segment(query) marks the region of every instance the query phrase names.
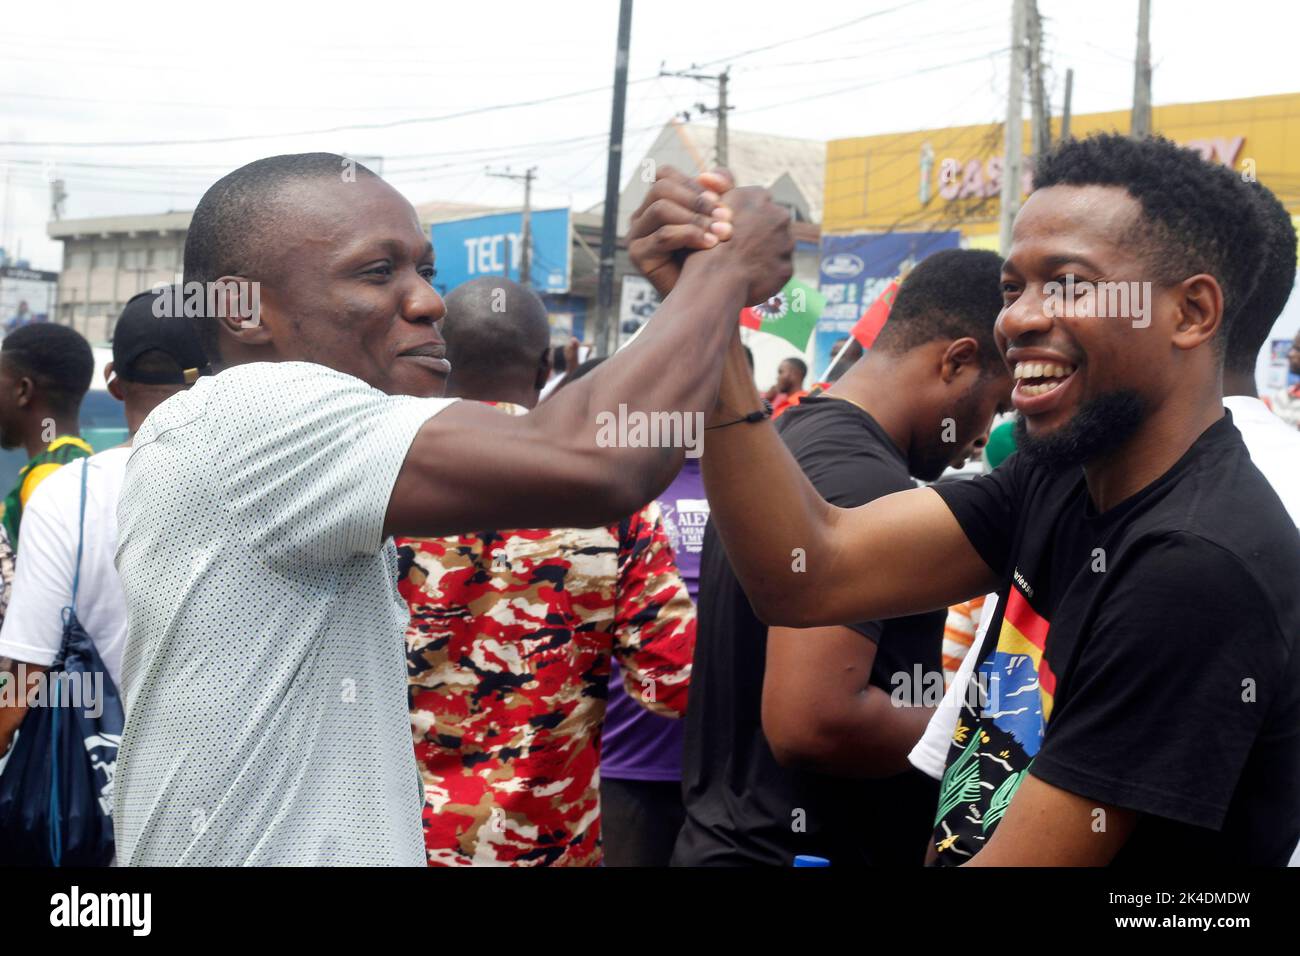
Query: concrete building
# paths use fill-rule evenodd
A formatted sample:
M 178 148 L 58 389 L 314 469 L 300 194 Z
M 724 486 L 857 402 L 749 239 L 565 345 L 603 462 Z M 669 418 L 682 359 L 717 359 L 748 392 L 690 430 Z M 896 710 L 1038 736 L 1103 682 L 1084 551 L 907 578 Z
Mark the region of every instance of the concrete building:
M 902 252 L 911 242 L 911 258 L 919 259 L 945 241 L 950 245 L 998 251 L 1004 124 L 997 123 L 891 133 L 835 140 L 827 144 L 825 184 L 824 251 L 830 261 L 849 258 L 835 253 L 849 251 L 859 260 L 887 260 L 891 248 Z M 1165 105 L 1152 108 L 1152 130 L 1271 188 L 1300 229 L 1300 151 L 1296 147 L 1300 118 L 1300 92 L 1246 98 Z M 1300 326 L 1300 295 L 1293 293 L 1257 360 L 1257 378 L 1261 392 L 1271 391 L 1286 382 L 1286 350 Z M 1127 110 L 1075 115 L 1071 121 L 1071 135 L 1080 138 L 1096 132 L 1128 133 L 1132 114 Z M 838 287 L 884 282 L 895 272 L 892 265 L 873 272 L 871 281 L 825 274 L 820 290 L 830 297 Z M 1021 194 L 1029 194 L 1031 164 L 1025 159 Z M 1050 118 L 1052 139 L 1060 139 L 1060 116 Z M 874 298 L 874 289 L 861 294 L 860 304 Z M 1031 143 L 1029 123 L 1025 121 L 1024 144 Z
M 153 214 L 59 220 L 47 224 L 48 235 L 64 243 L 63 266 L 58 278 L 58 305 L 52 319 L 73 327 L 95 343 L 106 343 L 111 340 L 112 328 L 126 300 L 158 283 L 173 282 L 182 268 L 185 238 L 192 212 L 187 210 Z M 573 212 L 574 249 L 571 291 L 563 296 L 544 295 L 557 330 L 556 341 L 566 340 L 569 331 L 590 337 L 593 330 L 585 325 L 587 316 L 594 314 L 601 221 L 599 214 Z M 415 206 L 425 233 L 433 223 L 516 210 L 436 200 Z M 629 269 L 625 249 L 620 248 L 617 263 L 619 277 Z
M 764 186 L 772 192 L 774 200 L 790 209 L 795 240 L 794 277 L 814 287 L 818 285 L 826 148 L 825 142 L 728 129 L 728 166 L 740 186 Z M 640 205 L 654 180 L 657 167 L 668 164 L 692 176 L 718 166 L 716 126 L 669 120 L 644 155 L 632 168 L 623 167 L 627 178 L 619 201 L 619 235 L 625 235 L 630 217 Z M 798 354 L 813 368 L 812 349 L 800 353 L 781 338 L 742 332 L 754 355 L 756 379 L 762 387 L 773 383 L 779 361 Z M 616 330 L 607 329 L 602 343 L 612 342 Z M 616 278 L 616 295 L 622 284 Z
M 192 211 L 171 211 L 160 214 L 71 219 L 49 222 L 47 235 L 64 243 L 63 268 L 59 276 L 56 321 L 75 327 L 94 343 L 108 343 L 117 316 L 128 298 L 156 284 L 175 281 L 183 265 L 183 248 Z M 650 186 L 640 171 L 667 163 L 685 171 L 700 172 L 715 165 L 715 128 L 670 121 L 638 164 L 623 171 L 627 181 L 620 198 L 619 240 L 616 252 L 613 310 L 605 323 L 600 323 L 597 302 L 602 205 L 571 213 L 572 263 L 568 293 L 542 295 L 551 316 L 555 343 L 565 342 L 571 334 L 595 344 L 599 353 L 608 354 L 619 343 L 619 303 L 624 276 L 633 275 L 623 238 L 629 218 Z M 797 241 L 796 276 L 812 284 L 816 284 L 825 153 L 824 143 L 736 131 L 730 131 L 730 164 L 741 184 L 767 186 L 792 213 Z M 436 223 L 519 210 L 449 201 L 433 201 L 415 205 L 424 232 Z
M 728 129 L 728 166 L 740 186 L 766 186 L 773 194 L 776 201 L 788 207 L 797 223 L 821 223 L 827 146 L 824 142 Z M 658 165 L 669 165 L 692 175 L 717 166 L 716 130 L 715 126 L 687 123 L 674 119 L 666 124 L 634 169 L 624 171 L 629 178 L 620 195 L 618 232 L 622 235 L 626 233 L 628 221 L 653 183 Z
M 47 225 L 48 236 L 64 243 L 63 266 L 59 276 L 55 321 L 74 327 L 94 343 L 108 342 L 113 325 L 127 299 L 157 283 L 170 282 L 181 268 L 185 236 L 192 212 L 171 211 L 159 214 L 103 217 L 54 221 Z
M 796 242 L 795 277 L 813 286 L 817 284 L 827 146 L 824 142 L 729 129 L 728 134 L 728 166 L 740 186 L 764 186 L 772 192 L 774 200 L 791 210 Z M 667 123 L 630 174 L 620 195 L 618 235 L 625 235 L 630 217 L 640 205 L 654 180 L 656 168 L 666 164 L 691 175 L 700 173 L 717 166 L 716 127 L 673 120 Z

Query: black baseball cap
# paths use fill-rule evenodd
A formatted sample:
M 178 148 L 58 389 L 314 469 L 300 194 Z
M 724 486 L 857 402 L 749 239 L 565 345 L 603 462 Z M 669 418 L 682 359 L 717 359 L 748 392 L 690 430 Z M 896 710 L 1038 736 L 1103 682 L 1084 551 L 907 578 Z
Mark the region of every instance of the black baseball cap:
M 126 303 L 115 327 L 112 340 L 114 373 L 123 380 L 145 384 L 166 384 L 189 385 L 210 370 L 192 319 L 172 315 L 171 303 L 183 301 L 176 288 L 166 287 L 139 293 Z M 176 371 L 138 370 L 133 365 L 141 355 L 151 351 L 162 351 L 177 363 Z

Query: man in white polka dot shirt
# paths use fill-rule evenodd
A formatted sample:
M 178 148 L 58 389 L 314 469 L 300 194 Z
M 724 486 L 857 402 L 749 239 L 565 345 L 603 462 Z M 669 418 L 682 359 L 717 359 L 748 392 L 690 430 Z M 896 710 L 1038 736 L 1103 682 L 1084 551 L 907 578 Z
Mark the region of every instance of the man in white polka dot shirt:
M 712 404 L 739 308 L 773 295 L 791 275 L 789 217 L 762 190 L 734 190 L 719 204 L 727 179 L 692 181 L 665 169 L 646 202 L 667 197 L 693 210 L 676 228 L 701 255 L 653 257 L 655 239 L 632 236 L 677 288 L 635 343 L 529 415 L 511 417 L 474 403 L 440 399 L 448 367 L 438 326 L 446 308 L 433 287 L 434 252 L 410 204 L 373 173 L 337 155 L 307 154 L 268 158 L 238 169 L 209 188 L 195 212 L 186 242 L 185 275 L 208 299 L 198 326 L 217 373 L 155 409 L 137 434 L 119 507 L 120 537 L 117 560 L 131 619 L 123 670 L 127 720 L 116 772 L 115 816 L 118 862 L 127 865 L 424 865 L 420 788 L 409 730 L 403 645 L 406 607 L 397 595 L 393 534 L 436 536 L 490 527 L 597 526 L 633 512 L 667 486 L 682 461 L 682 448 L 601 447 L 601 411 L 636 416 L 665 411 L 702 412 Z

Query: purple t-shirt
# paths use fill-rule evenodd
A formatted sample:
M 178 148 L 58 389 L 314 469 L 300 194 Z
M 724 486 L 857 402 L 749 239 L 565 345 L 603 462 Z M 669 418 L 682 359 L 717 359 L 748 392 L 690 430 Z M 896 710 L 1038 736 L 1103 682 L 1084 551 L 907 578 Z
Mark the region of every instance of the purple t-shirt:
M 650 713 L 626 695 L 619 666 L 615 662 L 611 668 L 608 702 L 604 724 L 600 770 L 601 775 L 607 778 L 654 781 L 680 781 L 684 722 Z M 698 458 L 686 458 L 678 476 L 658 500 L 664 525 L 672 546 L 678 569 L 693 602 L 697 601 L 700 561 L 704 531 L 709 515 Z

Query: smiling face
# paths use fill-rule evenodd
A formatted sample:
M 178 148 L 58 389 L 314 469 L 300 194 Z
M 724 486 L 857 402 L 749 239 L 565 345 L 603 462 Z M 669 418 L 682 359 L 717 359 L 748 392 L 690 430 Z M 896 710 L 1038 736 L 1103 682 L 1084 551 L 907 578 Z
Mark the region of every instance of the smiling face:
M 283 241 L 268 265 L 268 275 L 247 277 L 262 280 L 260 310 L 262 324 L 278 359 L 314 362 L 355 376 L 390 395 L 441 396 L 449 369 L 439 325 L 447 310 L 431 283 L 435 273 L 433 248 L 409 202 L 378 177 L 360 176 L 351 182 L 325 176 L 288 184 L 282 199 L 295 215 L 279 229 Z
M 995 326 L 995 336 L 1016 382 L 1011 401 L 1024 420 L 1020 430 L 1029 442 L 1064 437 L 1069 428 L 1097 430 L 1095 414 L 1080 415 L 1081 410 L 1102 407 L 1111 411 L 1107 435 L 1090 434 L 1068 444 L 1087 459 L 1121 443 L 1170 392 L 1180 371 L 1171 337 L 1180 322 L 1177 288 L 1161 286 L 1141 253 L 1140 204 L 1122 188 L 1109 186 L 1054 186 L 1033 192 L 1016 218 L 1011 249 L 1003 268 L 1004 307 Z

